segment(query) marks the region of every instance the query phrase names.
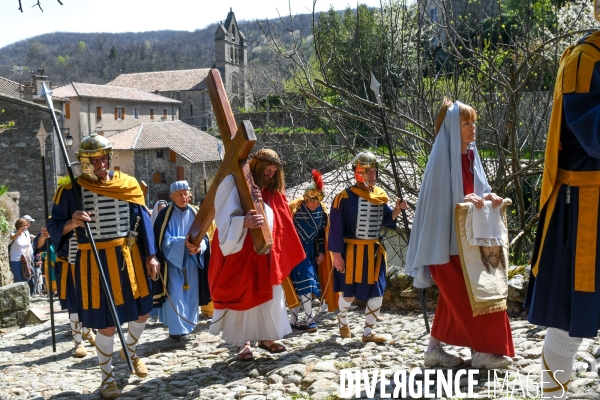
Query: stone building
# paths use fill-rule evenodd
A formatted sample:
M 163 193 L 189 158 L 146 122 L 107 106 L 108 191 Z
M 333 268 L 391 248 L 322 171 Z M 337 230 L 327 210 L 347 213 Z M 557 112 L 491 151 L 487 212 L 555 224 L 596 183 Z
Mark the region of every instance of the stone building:
M 29 214 L 35 221 L 30 229 L 33 234 L 38 234 L 45 221 L 44 208 L 42 168 L 41 160 L 40 145 L 37 135 L 41 124 L 48 134 L 45 144 L 46 177 L 49 209 L 51 209 L 52 196 L 55 190 L 53 151 L 53 130 L 50 111 L 46 106 L 5 94 L 0 92 L 0 110 L 4 111 L 0 115 L 0 124 L 4 124 L 10 121 L 14 121 L 14 126 L 0 133 L 0 183 L 8 185 L 10 192 L 20 192 L 19 206 L 22 214 Z M 15 220 L 8 223 L 14 224 Z
M 179 112 L 179 119 L 187 123 L 204 129 L 213 126 L 213 116 L 212 109 L 206 88 L 206 80 L 210 68 L 199 69 L 164 71 L 142 73 L 122 74 L 106 85 L 114 86 L 130 87 L 149 92 L 180 101 Z
M 70 133 L 74 140 L 70 155 L 73 159 L 82 139 L 93 132 L 108 137 L 125 130 L 144 123 L 179 120 L 179 109 L 180 101 L 129 87 L 121 87 L 72 82 L 72 83 L 52 90 L 54 95 L 66 98 L 70 101 L 64 105 L 64 131 Z
M 144 123 L 108 138 L 114 146 L 113 167 L 135 177 L 140 181 L 148 183 L 147 204 L 152 205 L 159 199 L 169 200 L 169 187 L 172 182 L 185 179 L 190 183 L 195 204 L 204 197 L 220 165 L 221 161 L 219 150 L 222 146 L 221 142 L 216 138 L 196 128 L 181 121 L 171 121 L 160 123 Z
M 187 123 L 205 130 L 216 125 L 206 87 L 206 81 L 210 68 L 198 69 L 150 72 L 122 74 L 106 85 L 129 87 L 160 95 L 181 101 L 179 108 L 179 119 Z M 219 69 L 232 109 L 236 111 L 241 107 L 247 107 L 247 88 L 245 76 L 245 68 L 248 59 L 247 52 L 247 40 L 243 33 L 239 30 L 234 13 L 230 10 L 224 23 L 220 22 L 215 33 L 215 51 L 214 66 Z
M 224 82 L 225 88 L 232 108 L 235 112 L 240 107 L 246 107 L 246 87 L 245 68 L 248 62 L 247 47 L 247 40 L 244 34 L 239 30 L 236 18 L 231 8 L 224 23 L 219 23 L 215 36 L 215 65 L 219 70 Z

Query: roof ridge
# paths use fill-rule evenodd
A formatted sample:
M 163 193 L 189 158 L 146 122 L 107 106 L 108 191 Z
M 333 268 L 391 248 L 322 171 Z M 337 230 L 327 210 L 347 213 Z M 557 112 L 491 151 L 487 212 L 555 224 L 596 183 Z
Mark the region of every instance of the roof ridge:
M 71 81 L 71 84 L 75 91 L 77 95 L 77 97 L 82 97 L 82 96 L 77 89 L 76 85 L 75 84 L 76 82 Z
M 135 149 L 135 147 L 143 129 L 144 123 L 141 123 L 139 126 L 139 128 L 134 140 L 131 147 L 133 149 Z

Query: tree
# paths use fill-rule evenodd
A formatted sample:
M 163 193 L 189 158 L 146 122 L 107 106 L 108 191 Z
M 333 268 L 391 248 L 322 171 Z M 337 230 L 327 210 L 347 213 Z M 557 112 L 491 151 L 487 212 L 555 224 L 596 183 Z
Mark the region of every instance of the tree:
M 41 0 L 36 0 L 36 2 L 32 7 L 32 8 L 37 6 L 43 13 L 43 10 L 41 6 Z M 22 0 L 18 0 L 19 7 L 19 11 L 23 12 L 22 4 Z M 60 0 L 55 0 L 61 5 L 63 5 L 62 1 Z
M 314 57 L 307 59 L 300 50 L 302 43 L 284 44 L 280 38 L 264 29 L 272 48 L 280 55 L 279 66 L 292 77 L 281 97 L 295 93 L 301 93 L 305 101 L 295 104 L 288 102 L 289 108 L 311 114 L 336 131 L 339 149 L 334 156 L 339 165 L 344 165 L 364 146 L 387 160 L 387 149 L 382 142 L 382 125 L 373 94 L 369 89 L 369 78 L 372 71 L 381 83 L 388 127 L 393 136 L 401 183 L 410 203 L 415 204 L 424 168 L 436 136 L 434 126 L 442 98 L 447 97 L 472 105 L 478 112 L 477 145 L 493 191 L 514 201 L 509 214 L 509 231 L 512 242 L 511 263 L 526 263 L 530 254 L 538 217 L 539 192 L 547 127 L 551 109 L 552 91 L 560 56 L 567 42 L 575 40 L 598 23 L 591 23 L 583 29 L 576 29 L 577 15 L 586 12 L 590 2 L 576 1 L 563 5 L 563 1 L 538 0 L 513 1 L 508 5 L 492 0 L 437 1 L 438 11 L 432 16 L 425 1 L 383 0 L 381 9 L 369 9 L 359 5 L 356 11 L 313 13 Z M 391 194 L 394 190 L 388 162 L 380 170 L 382 184 Z M 297 171 L 305 168 L 301 161 L 289 169 Z M 312 152 L 323 151 L 315 147 Z

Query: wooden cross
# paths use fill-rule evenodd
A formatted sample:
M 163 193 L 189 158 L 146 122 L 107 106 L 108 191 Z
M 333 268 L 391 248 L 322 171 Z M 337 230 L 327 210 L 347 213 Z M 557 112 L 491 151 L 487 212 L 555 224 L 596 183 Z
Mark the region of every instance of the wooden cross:
M 257 254 L 266 254 L 272 246 L 272 240 L 262 201 L 257 201 L 252 194 L 252 189 L 254 182 L 248 163 L 248 157 L 256 140 L 251 121 L 245 121 L 238 127 L 235 121 L 219 71 L 212 68 L 208 74 L 207 87 L 209 95 L 225 149 L 225 155 L 221 165 L 209 189 L 189 231 L 190 241 L 195 245 L 199 245 L 211 225 L 215 215 L 214 202 L 218 186 L 227 175 L 232 174 L 236 185 L 245 214 L 251 210 L 256 210 L 256 214 L 262 214 L 265 218 L 261 228 L 249 229 Z

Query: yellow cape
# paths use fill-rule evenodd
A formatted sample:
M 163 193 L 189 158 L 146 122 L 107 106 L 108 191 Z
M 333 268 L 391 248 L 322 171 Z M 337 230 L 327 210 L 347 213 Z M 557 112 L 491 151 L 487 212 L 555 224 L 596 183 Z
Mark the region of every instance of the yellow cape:
M 77 179 L 79 185 L 88 190 L 100 195 L 145 206 L 145 201 L 143 192 L 138 182 L 135 178 L 120 171 L 115 171 L 112 179 L 101 183 L 100 181 L 93 181 L 82 175 Z
M 388 196 L 382 188 L 375 186 L 373 187 L 373 191 L 369 191 L 361 189 L 353 185 L 350 189 L 353 193 L 366 200 L 374 204 L 378 205 L 383 204 L 387 204 L 388 200 Z
M 553 106 L 547 140 L 540 204 L 541 211 L 550 197 L 557 180 L 558 168 L 558 156 L 560 148 L 560 138 L 563 110 L 563 93 L 589 93 L 594 66 L 600 59 L 600 30 L 590 35 L 585 40 L 567 48 L 562 55 L 556 81 L 553 98 Z

